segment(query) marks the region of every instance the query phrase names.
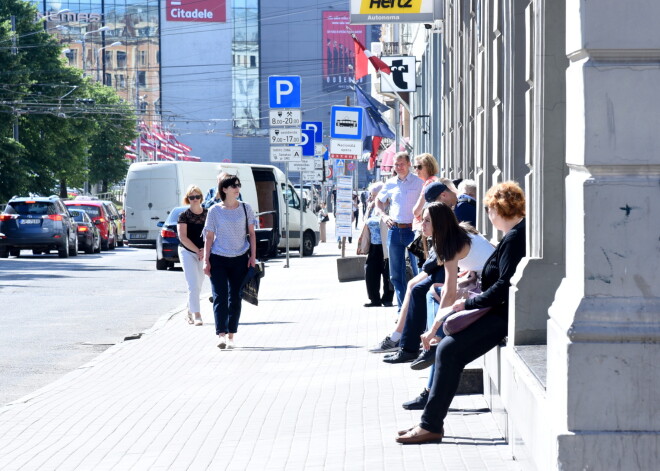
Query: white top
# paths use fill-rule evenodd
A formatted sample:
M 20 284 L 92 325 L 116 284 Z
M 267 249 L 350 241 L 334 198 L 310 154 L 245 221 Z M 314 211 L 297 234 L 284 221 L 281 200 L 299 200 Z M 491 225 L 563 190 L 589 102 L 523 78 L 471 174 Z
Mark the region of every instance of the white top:
M 396 176 L 387 180 L 377 197 L 383 203 L 390 200 L 389 216 L 397 223 L 402 224 L 409 224 L 413 222 L 413 209 L 420 195 L 424 182 L 418 177 L 411 172 L 409 172 L 405 179 L 401 180 Z
M 252 224 L 256 226 L 256 219 L 253 211 L 250 205 L 239 201 L 238 207 L 234 209 L 229 209 L 220 204 L 215 204 L 209 209 L 203 232 L 205 238 L 208 231 L 214 232 L 214 239 L 211 251 L 214 254 L 227 257 L 234 257 L 242 255 L 249 250 L 249 242 L 247 238 L 246 227 L 246 212 L 247 214 L 247 225 Z
M 474 271 L 480 274 L 486 262 L 495 249 L 489 242 L 487 239 L 480 234 L 475 234 L 469 233 L 471 244 L 470 250 L 467 256 L 458 262 L 459 270 L 462 271 Z

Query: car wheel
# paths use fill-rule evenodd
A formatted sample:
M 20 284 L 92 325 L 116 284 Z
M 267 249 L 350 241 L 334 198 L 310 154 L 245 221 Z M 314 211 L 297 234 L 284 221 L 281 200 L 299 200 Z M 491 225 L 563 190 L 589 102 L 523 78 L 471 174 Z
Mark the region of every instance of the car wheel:
M 168 266 L 169 265 L 167 261 L 163 259 L 159 259 L 156 263 L 156 269 L 159 270 L 167 270 Z
M 15 257 L 19 257 L 20 255 L 20 249 L 11 249 L 9 252 L 10 255 Z
M 109 241 L 109 250 L 115 250 L 116 246 L 116 242 L 117 238 L 116 239 L 116 234 L 114 235 L 113 236 L 111 244 Z
M 8 258 L 9 254 L 7 247 L 0 247 L 0 258 Z
M 101 239 L 101 250 L 109 250 L 109 241 L 107 240 Z
M 314 248 L 314 235 L 309 232 L 304 232 L 303 237 L 302 248 L 303 256 L 312 256 Z
M 85 246 L 84 251 L 87 254 L 92 254 L 95 252 L 94 241 L 92 238 L 92 242 L 88 245 Z
M 33 255 L 40 255 L 44 252 L 42 250 L 38 250 L 34 249 L 36 250 L 32 250 Z
M 72 256 L 77 256 L 78 254 L 78 249 L 77 240 L 76 243 L 74 245 L 70 246 L 69 247 L 69 255 Z
M 118 247 L 123 247 L 124 245 L 124 243 L 123 236 L 116 236 L 117 246 Z
M 58 249 L 58 254 L 59 258 L 68 258 L 69 256 L 69 248 L 68 241 L 65 241 L 65 243 L 62 247 Z

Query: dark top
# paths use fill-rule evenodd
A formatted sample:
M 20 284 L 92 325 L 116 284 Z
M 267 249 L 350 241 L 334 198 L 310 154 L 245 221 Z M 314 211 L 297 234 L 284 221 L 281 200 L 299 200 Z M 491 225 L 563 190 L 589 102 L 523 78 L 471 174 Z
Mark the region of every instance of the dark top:
M 437 256 L 432 248 L 429 252 L 429 256 L 422 266 L 422 270 L 426 273 L 431 277 L 433 283 L 444 283 L 445 279 L 445 274 L 444 265 L 438 265 Z
M 470 224 L 474 227 L 476 227 L 476 201 L 464 195 L 458 198 L 458 201 L 454 210 L 456 217 L 459 222 L 466 222 Z
M 526 254 L 526 225 L 525 218 L 511 229 L 500 242 L 493 253 L 485 263 L 481 277 L 481 284 L 482 294 L 471 299 L 465 301 L 465 309 L 473 309 L 487 307 L 493 307 L 491 312 L 506 316 L 508 312 L 508 305 L 510 281 L 520 261 Z
M 189 209 L 179 214 L 178 223 L 182 223 L 187 225 L 187 236 L 197 248 L 204 248 L 204 241 L 202 236 L 202 232 L 208 212 L 205 208 L 201 214 L 195 214 Z M 181 243 L 179 245 L 190 252 L 192 252 Z

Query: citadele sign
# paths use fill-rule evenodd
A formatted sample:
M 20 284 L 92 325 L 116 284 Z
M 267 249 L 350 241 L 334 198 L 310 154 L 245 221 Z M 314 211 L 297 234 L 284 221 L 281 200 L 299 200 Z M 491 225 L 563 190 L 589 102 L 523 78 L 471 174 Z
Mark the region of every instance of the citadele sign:
M 226 22 L 226 0 L 167 0 L 166 8 L 167 16 L 167 21 L 207 22 Z

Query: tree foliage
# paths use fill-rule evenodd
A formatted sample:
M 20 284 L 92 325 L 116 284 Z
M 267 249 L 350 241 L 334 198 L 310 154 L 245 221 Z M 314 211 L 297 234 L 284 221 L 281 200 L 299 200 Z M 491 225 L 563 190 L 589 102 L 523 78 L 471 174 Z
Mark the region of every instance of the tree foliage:
M 67 185 L 81 187 L 85 181 L 103 181 L 106 186 L 122 179 L 126 172 L 123 146 L 128 144 L 136 135 L 134 128 L 135 116 L 130 106 L 122 101 L 112 88 L 103 86 L 83 76 L 80 70 L 67 66 L 61 56 L 62 46 L 45 30 L 41 21 L 36 21 L 37 9 L 24 0 L 3 0 L 0 4 L 0 203 L 13 195 L 31 193 L 50 194 L 58 187 L 65 193 Z M 18 120 L 19 138 L 17 142 L 13 137 L 14 120 Z M 10 18 L 13 14 L 16 20 L 16 31 L 12 33 Z M 13 50 L 11 38 L 15 38 L 17 48 Z

